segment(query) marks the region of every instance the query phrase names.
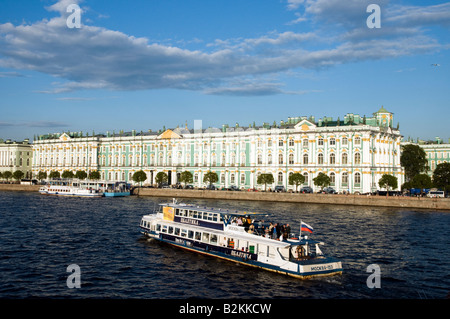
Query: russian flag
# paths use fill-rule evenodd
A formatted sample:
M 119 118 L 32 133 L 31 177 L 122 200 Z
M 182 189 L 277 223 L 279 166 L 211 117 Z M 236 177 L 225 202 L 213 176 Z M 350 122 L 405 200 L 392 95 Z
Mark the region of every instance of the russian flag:
M 305 231 L 311 233 L 313 232 L 313 227 L 312 227 L 309 225 L 303 222 L 301 222 L 301 231 Z

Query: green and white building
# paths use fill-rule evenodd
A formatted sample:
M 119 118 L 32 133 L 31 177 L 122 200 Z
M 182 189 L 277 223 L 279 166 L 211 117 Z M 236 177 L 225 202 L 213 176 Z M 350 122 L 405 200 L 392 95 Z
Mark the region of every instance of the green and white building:
M 32 174 L 32 147 L 27 138 L 23 141 L 18 141 L 6 140 L 0 139 L 0 172 L 4 172 L 9 171 L 13 173 L 18 170 L 22 171 L 24 174 L 24 178 L 31 178 Z
M 331 186 L 338 191 L 348 191 L 352 193 L 364 193 L 377 190 L 379 178 L 384 174 L 390 174 L 397 177 L 400 185 L 404 182 L 404 174 L 400 164 L 400 146 L 401 136 L 399 130 L 393 126 L 393 114 L 382 107 L 369 118 L 350 113 L 339 119 L 324 117 L 317 120 L 313 117 L 293 117 L 279 123 L 245 127 L 224 125 L 220 128 L 203 129 L 198 125 L 193 129 L 181 127 L 153 132 L 126 132 L 88 136 L 78 133 L 65 133 L 40 136 L 33 143 L 33 173 L 70 170 L 100 171 L 102 179 L 130 181 L 134 172 L 142 170 L 148 174 L 146 184 L 155 184 L 155 175 L 162 171 L 168 174 L 170 184 L 177 183 L 181 172 L 188 170 L 194 175 L 194 187 L 204 187 L 203 176 L 209 171 L 215 171 L 219 177 L 217 187 L 227 187 L 234 185 L 242 189 L 265 187 L 257 184 L 257 175 L 263 173 L 271 173 L 276 181 L 268 188 L 283 185 L 288 189 L 295 189 L 287 183 L 289 175 L 298 172 L 305 176 L 305 185 L 318 189 L 312 181 L 321 171 L 331 177 Z

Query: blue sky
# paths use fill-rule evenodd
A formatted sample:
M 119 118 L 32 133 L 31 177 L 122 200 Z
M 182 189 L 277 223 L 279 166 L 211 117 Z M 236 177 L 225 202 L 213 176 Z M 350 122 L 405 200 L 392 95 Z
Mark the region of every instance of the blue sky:
M 448 126 L 450 115 L 450 1 L 354 0 L 113 0 L 88 0 L 34 1 L 2 0 L 0 10 L 0 138 L 19 140 L 41 134 L 66 131 L 77 131 L 103 133 L 107 131 L 154 130 L 188 124 L 192 129 L 194 120 L 201 119 L 204 127 L 219 127 L 223 124 L 247 126 L 251 124 L 284 120 L 291 116 L 340 117 L 352 113 L 369 116 L 383 106 L 394 114 L 394 123 L 399 122 L 401 133 L 406 137 L 429 139 L 439 136 L 447 141 L 450 136 Z M 366 10 L 370 3 L 378 4 L 381 9 L 381 28 L 368 28 L 366 22 L 370 14 Z M 81 10 L 81 28 L 68 28 L 69 4 L 78 4 Z

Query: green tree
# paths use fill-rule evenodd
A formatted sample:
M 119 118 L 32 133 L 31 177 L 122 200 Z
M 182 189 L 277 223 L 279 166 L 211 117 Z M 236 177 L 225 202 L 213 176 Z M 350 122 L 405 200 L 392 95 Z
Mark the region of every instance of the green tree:
M 164 172 L 159 172 L 156 174 L 155 181 L 160 187 L 162 183 L 166 183 L 168 180 L 168 175 Z
M 89 174 L 89 179 L 94 180 L 99 180 L 100 178 L 100 172 L 96 171 L 90 171 Z
M 412 188 L 418 188 L 422 189 L 427 188 L 431 188 L 433 184 L 432 181 L 431 177 L 426 174 L 419 174 L 415 176 L 414 177 L 410 182 L 411 189 Z
M 440 163 L 442 164 L 438 164 L 433 174 L 433 182 L 435 186 L 442 189 L 446 191 L 450 191 L 450 163 Z
M 218 181 L 218 176 L 216 172 L 209 171 L 204 175 L 203 180 L 204 183 L 209 183 L 210 186 Z
M 8 181 L 11 177 L 12 179 L 13 173 L 10 171 L 6 171 L 4 172 L 3 173 L 3 178 L 4 178 Z
M 55 179 L 60 178 L 60 173 L 57 171 L 52 171 L 51 173 L 50 171 L 49 178 L 51 179 Z
M 417 175 L 421 173 L 426 173 L 428 170 L 428 162 L 425 151 L 420 146 L 412 144 L 408 144 L 403 146 L 402 147 L 402 153 L 400 159 L 401 166 L 403 166 L 405 170 L 406 181 L 410 181 Z
M 75 176 L 77 178 L 81 180 L 83 180 L 87 178 L 87 173 L 84 171 L 76 171 Z
M 61 177 L 64 178 L 73 178 L 74 176 L 73 172 L 68 170 L 66 170 L 62 173 Z
M 24 175 L 23 171 L 19 170 L 17 170 L 12 174 L 14 175 L 12 175 L 14 179 L 18 181 L 22 179 L 24 176 Z
M 263 173 L 265 174 L 260 174 L 257 179 L 257 184 L 261 184 L 260 185 L 264 184 L 265 186 L 265 192 L 266 190 L 267 184 L 272 184 L 274 183 L 274 179 L 272 174 L 270 173 Z
M 297 193 L 297 189 L 299 185 L 303 184 L 305 180 L 305 176 L 299 173 L 294 173 L 289 176 L 289 185 L 295 185 L 296 189 L 295 190 Z
M 397 177 L 388 174 L 384 174 L 380 179 L 378 183 L 380 188 L 385 188 L 388 192 L 390 188 L 394 189 L 398 187 L 398 182 Z
M 47 178 L 47 173 L 42 171 L 39 171 L 38 176 L 37 175 L 38 180 L 42 181 L 42 180 Z
M 193 181 L 193 174 L 189 171 L 183 171 L 180 175 L 180 179 L 178 180 L 182 183 L 185 183 L 185 187 L 187 183 L 192 183 Z
M 147 175 L 146 174 L 143 170 L 138 170 L 140 171 L 136 171 L 132 176 L 132 180 L 137 183 L 140 183 L 142 186 L 142 182 L 143 182 L 147 179 Z
M 331 181 L 329 176 L 322 172 L 320 172 L 313 180 L 314 184 L 317 186 L 321 187 L 321 189 L 330 185 Z

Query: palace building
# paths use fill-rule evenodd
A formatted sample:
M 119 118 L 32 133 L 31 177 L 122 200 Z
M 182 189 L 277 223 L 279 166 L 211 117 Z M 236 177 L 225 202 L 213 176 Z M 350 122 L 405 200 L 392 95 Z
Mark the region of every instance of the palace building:
M 371 118 L 350 113 L 339 119 L 324 117 L 317 120 L 313 117 L 293 117 L 279 123 L 245 127 L 223 125 L 221 129 L 213 128 L 203 129 L 199 127 L 192 129 L 186 127 L 163 130 L 156 132 L 127 132 L 99 134 L 90 136 L 86 134 L 70 132 L 58 134 L 40 135 L 33 143 L 33 174 L 37 175 L 39 171 L 72 171 L 83 170 L 87 172 L 99 170 L 102 179 L 131 181 L 133 173 L 142 169 L 147 175 L 146 185 L 155 184 L 155 175 L 162 171 L 168 174 L 169 184 L 177 184 L 181 172 L 188 170 L 194 175 L 194 187 L 204 187 L 203 176 L 209 171 L 215 171 L 220 179 L 216 184 L 219 188 L 234 185 L 242 189 L 265 187 L 257 184 L 257 176 L 262 173 L 271 173 L 275 181 L 271 188 L 281 184 L 287 189 L 295 189 L 288 181 L 289 175 L 298 172 L 306 176 L 304 185 L 319 190 L 312 181 L 321 171 L 331 178 L 331 187 L 338 191 L 347 191 L 351 193 L 366 193 L 379 189 L 378 180 L 384 174 L 390 174 L 397 177 L 399 186 L 404 182 L 404 174 L 400 164 L 400 142 L 402 137 L 398 129 L 393 127 L 393 114 L 382 107 Z
M 32 177 L 32 147 L 27 138 L 23 141 L 18 141 L 6 140 L 0 139 L 0 172 L 2 173 L 8 171 L 12 173 L 18 170 L 22 171 L 24 174 L 24 178 L 28 179 Z

